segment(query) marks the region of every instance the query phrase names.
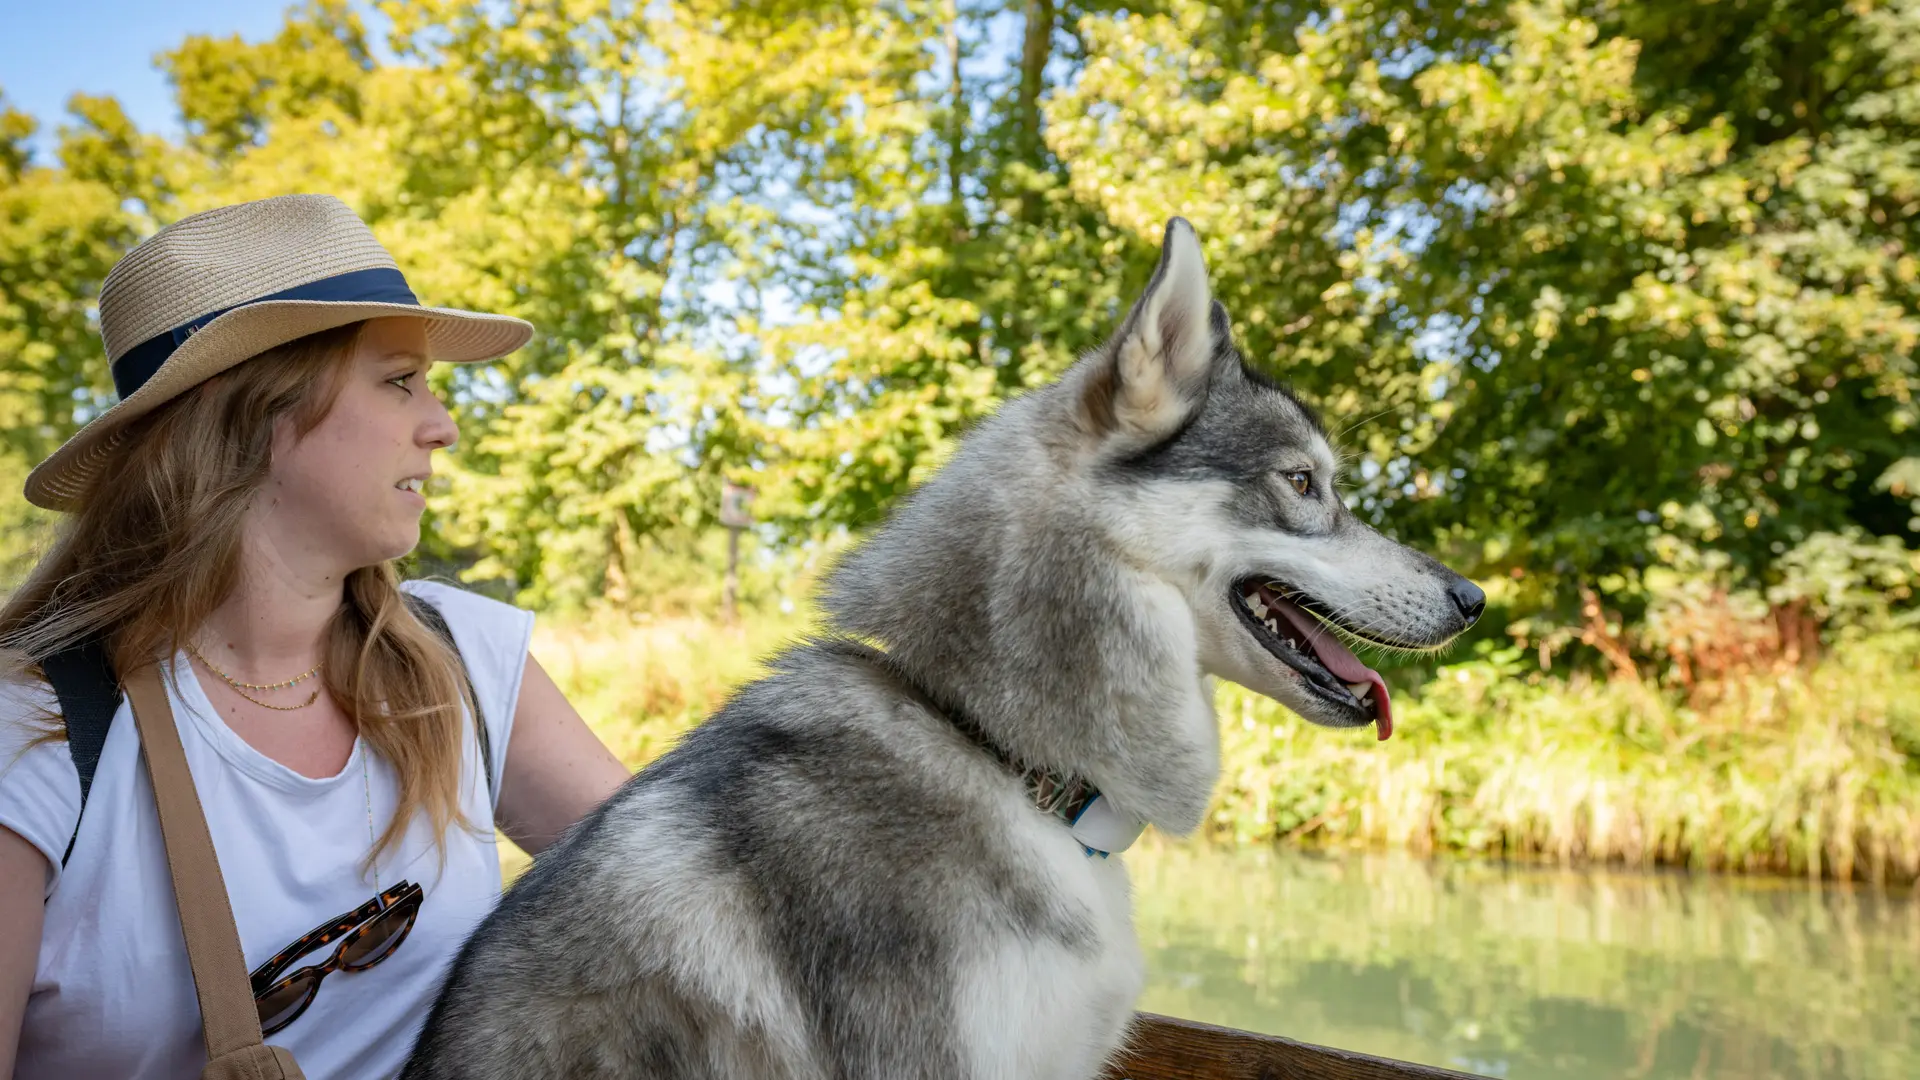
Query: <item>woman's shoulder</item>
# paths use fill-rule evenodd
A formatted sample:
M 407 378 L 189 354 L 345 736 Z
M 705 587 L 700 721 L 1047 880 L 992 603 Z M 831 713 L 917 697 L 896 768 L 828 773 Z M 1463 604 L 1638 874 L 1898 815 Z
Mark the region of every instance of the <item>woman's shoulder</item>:
M 81 798 L 79 775 L 63 733 L 57 697 L 50 686 L 34 672 L 0 678 L 0 825 L 18 834 L 42 852 L 50 862 L 46 888 L 49 892 L 58 877 L 60 862 L 79 818 Z
M 517 694 L 519 680 L 531 643 L 535 614 L 527 610 L 443 581 L 417 579 L 403 582 L 402 590 L 431 604 L 444 618 L 479 690 L 493 689 L 510 703 Z
M 38 666 L 34 664 L 18 665 L 12 656 L 0 656 L 0 712 L 0 718 L 10 718 L 16 713 L 29 715 L 52 708 L 57 718 L 57 699 L 51 686 Z
M 519 693 L 531 645 L 534 617 L 532 612 L 445 582 L 417 579 L 402 583 L 402 590 L 431 604 L 442 614 L 458 648 L 494 747 L 509 746 Z M 504 753 L 493 754 L 492 790 L 498 792 L 503 781 Z
M 0 771 L 27 748 L 63 731 L 59 701 L 52 687 L 35 666 L 23 669 L 0 673 Z
M 460 638 L 462 629 L 507 630 L 512 633 L 530 629 L 534 616 L 530 611 L 445 581 L 423 578 L 405 581 L 401 585 L 402 591 L 427 602 L 439 611 Z

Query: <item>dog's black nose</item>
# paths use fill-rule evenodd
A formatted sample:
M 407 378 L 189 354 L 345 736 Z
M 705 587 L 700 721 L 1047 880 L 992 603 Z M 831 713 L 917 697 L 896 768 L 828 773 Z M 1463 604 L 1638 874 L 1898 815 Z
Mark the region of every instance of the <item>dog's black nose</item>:
M 1449 594 L 1453 603 L 1465 620 L 1465 625 L 1469 627 L 1475 623 L 1484 610 L 1485 602 L 1485 593 L 1467 578 L 1456 576 L 1449 588 Z

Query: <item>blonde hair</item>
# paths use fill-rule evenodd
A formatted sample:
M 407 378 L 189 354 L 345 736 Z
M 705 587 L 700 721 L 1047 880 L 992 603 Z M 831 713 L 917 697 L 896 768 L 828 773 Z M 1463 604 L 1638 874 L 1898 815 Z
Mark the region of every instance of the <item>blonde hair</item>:
M 270 350 L 213 377 L 129 425 L 115 452 L 119 462 L 95 480 L 26 580 L 0 607 L 0 683 L 28 675 L 40 660 L 91 637 L 102 640 L 115 671 L 124 674 L 177 652 L 236 586 L 241 569 L 242 527 L 249 505 L 269 474 L 274 425 L 285 417 L 302 438 L 319 424 L 338 399 L 361 327 L 358 323 L 305 337 Z M 342 603 L 325 630 L 322 677 L 328 692 L 349 716 L 364 740 L 392 764 L 400 779 L 397 811 L 368 856 L 373 859 L 396 844 L 417 812 L 429 816 L 437 846 L 460 815 L 459 767 L 466 738 L 459 706 L 477 715 L 465 691 L 454 652 L 406 608 L 395 565 L 387 561 L 350 572 L 343 583 Z

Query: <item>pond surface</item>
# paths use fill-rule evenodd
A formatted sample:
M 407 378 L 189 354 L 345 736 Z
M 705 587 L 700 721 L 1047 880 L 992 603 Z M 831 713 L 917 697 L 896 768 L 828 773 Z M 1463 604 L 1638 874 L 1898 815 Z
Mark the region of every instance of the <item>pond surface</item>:
M 1155 841 L 1129 854 L 1139 934 L 1150 969 L 1143 1009 L 1498 1077 L 1550 1077 L 1568 1080 L 1912 1080 L 1920 1076 L 1920 908 L 1910 891 L 1820 886 L 1793 880 L 1508 867 L 1387 855 L 1314 855 L 1276 851 L 1233 851 Z

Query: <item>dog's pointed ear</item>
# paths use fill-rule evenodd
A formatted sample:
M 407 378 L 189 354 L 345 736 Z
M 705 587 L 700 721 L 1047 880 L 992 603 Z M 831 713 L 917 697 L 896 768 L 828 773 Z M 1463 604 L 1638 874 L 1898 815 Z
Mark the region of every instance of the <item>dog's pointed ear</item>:
M 1205 398 L 1214 348 L 1210 287 L 1197 235 L 1186 220 L 1174 217 L 1167 225 L 1159 265 L 1121 330 L 1104 351 L 1101 368 L 1085 387 L 1084 413 L 1093 426 L 1101 431 L 1153 440 L 1177 430 Z

